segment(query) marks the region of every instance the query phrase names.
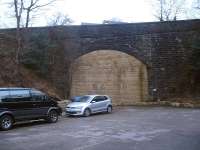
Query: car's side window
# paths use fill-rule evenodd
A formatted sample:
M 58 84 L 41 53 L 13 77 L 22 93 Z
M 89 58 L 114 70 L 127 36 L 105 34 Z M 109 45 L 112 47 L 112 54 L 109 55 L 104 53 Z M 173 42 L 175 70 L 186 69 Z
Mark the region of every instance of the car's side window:
M 106 96 L 104 96 L 104 100 L 107 100 L 109 98 Z
M 46 95 L 39 91 L 35 90 L 31 90 L 31 101 L 36 101 L 41 102 L 46 100 Z
M 25 102 L 30 101 L 30 95 L 29 90 L 10 90 L 9 93 L 9 98 L 6 99 L 10 102 Z
M 107 99 L 105 96 L 96 96 L 93 100 L 97 102 L 99 102 L 103 101 Z
M 98 98 L 96 97 L 94 97 L 92 101 L 98 102 Z
M 93 100 L 97 102 L 100 102 L 101 100 L 100 96 L 96 96 Z
M 100 102 L 104 100 L 104 97 L 102 96 L 100 96 L 98 97 L 99 101 Z

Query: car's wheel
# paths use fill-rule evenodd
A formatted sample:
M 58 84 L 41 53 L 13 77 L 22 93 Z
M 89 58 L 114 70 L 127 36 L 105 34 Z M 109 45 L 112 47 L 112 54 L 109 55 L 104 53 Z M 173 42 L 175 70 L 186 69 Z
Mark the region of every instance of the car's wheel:
M 87 117 L 91 115 L 91 113 L 90 109 L 86 108 L 88 109 L 85 109 L 84 114 L 85 117 Z
M 0 128 L 3 130 L 8 130 L 12 128 L 14 120 L 13 119 L 10 115 L 3 115 L 0 119 Z
M 58 114 L 55 110 L 52 110 L 48 113 L 47 120 L 49 123 L 54 123 L 58 121 Z
M 112 113 L 112 106 L 108 106 L 107 109 L 107 113 Z

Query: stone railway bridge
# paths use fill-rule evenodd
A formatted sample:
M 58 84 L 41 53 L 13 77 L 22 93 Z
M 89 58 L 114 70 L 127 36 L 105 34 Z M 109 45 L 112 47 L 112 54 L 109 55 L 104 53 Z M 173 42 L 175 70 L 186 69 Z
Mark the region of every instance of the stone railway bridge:
M 49 75 L 48 79 L 52 81 L 55 86 L 60 90 L 61 95 L 66 96 L 70 96 L 86 94 L 106 94 L 111 96 L 115 104 L 122 105 L 126 105 L 133 104 L 140 101 L 173 99 L 187 97 L 198 97 L 196 89 L 194 91 L 194 82 L 199 82 L 191 75 L 190 64 L 194 42 L 200 38 L 200 20 L 191 20 L 187 21 L 159 22 L 126 24 L 98 25 L 68 26 L 36 28 L 30 28 L 25 30 L 26 39 L 30 42 L 31 36 L 36 33 L 45 33 L 46 37 L 58 45 L 55 51 L 56 58 L 53 64 L 53 69 L 49 71 Z M 10 30 L 4 30 L 1 32 L 14 32 L 14 28 Z

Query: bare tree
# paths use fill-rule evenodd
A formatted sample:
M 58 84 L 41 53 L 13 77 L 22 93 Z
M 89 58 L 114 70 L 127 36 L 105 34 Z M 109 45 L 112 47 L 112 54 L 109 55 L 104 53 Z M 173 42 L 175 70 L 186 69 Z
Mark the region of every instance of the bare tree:
M 74 22 L 73 21 L 67 14 L 60 13 L 62 12 L 58 12 L 50 18 L 47 22 L 47 25 L 50 26 L 66 25 L 68 25 Z
M 16 21 L 16 35 L 17 47 L 15 51 L 15 60 L 18 65 L 19 63 L 19 57 L 22 47 L 22 42 L 21 31 L 22 23 L 25 23 L 25 27 L 28 28 L 31 20 L 31 14 L 34 13 L 35 13 L 41 10 L 41 8 L 48 6 L 57 0 L 49 0 L 45 3 L 43 2 L 41 2 L 45 0 L 10 0 L 9 5 L 10 3 L 11 8 L 14 8 L 14 15 L 13 15 Z
M 187 18 L 192 19 L 190 18 L 194 19 L 198 19 L 200 16 L 200 0 L 193 0 L 192 5 L 191 3 L 191 7 L 189 13 L 189 17 Z
M 200 10 L 200 0 L 196 0 L 196 4 L 195 8 L 199 10 Z
M 155 17 L 160 21 L 165 21 L 176 20 L 181 16 L 179 15 L 183 14 L 185 5 L 185 0 L 154 0 L 154 7 L 156 8 L 155 12 L 156 11 Z
M 16 33 L 17 47 L 15 51 L 15 61 L 18 65 L 19 63 L 19 54 L 21 50 L 21 42 L 20 27 L 21 21 L 23 10 L 23 0 L 15 0 L 13 1 L 14 5 L 14 9 L 16 21 Z
M 37 12 L 44 7 L 51 5 L 52 3 L 56 1 L 57 0 L 49 0 L 49 1 L 45 3 L 43 2 L 42 4 L 42 0 L 30 0 L 25 2 L 25 0 L 21 0 L 24 1 L 23 4 L 23 9 L 26 17 L 25 18 L 25 27 L 28 28 L 29 26 L 29 25 L 31 18 L 31 13 Z

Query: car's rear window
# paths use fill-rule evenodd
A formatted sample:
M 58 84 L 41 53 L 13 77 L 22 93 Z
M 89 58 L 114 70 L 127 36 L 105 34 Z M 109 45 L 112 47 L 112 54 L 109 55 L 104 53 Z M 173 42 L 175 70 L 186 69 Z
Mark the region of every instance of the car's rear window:
M 12 90 L 12 89 L 10 90 L 1 90 L 0 93 L 0 102 L 15 102 L 26 101 L 30 101 L 30 94 L 29 90 L 23 89 L 25 90 L 18 89 L 14 90 L 16 89 Z
M 2 100 L 3 100 L 8 97 L 9 97 L 9 91 L 7 90 L 4 90 L 0 91 L 0 102 L 2 102 Z

